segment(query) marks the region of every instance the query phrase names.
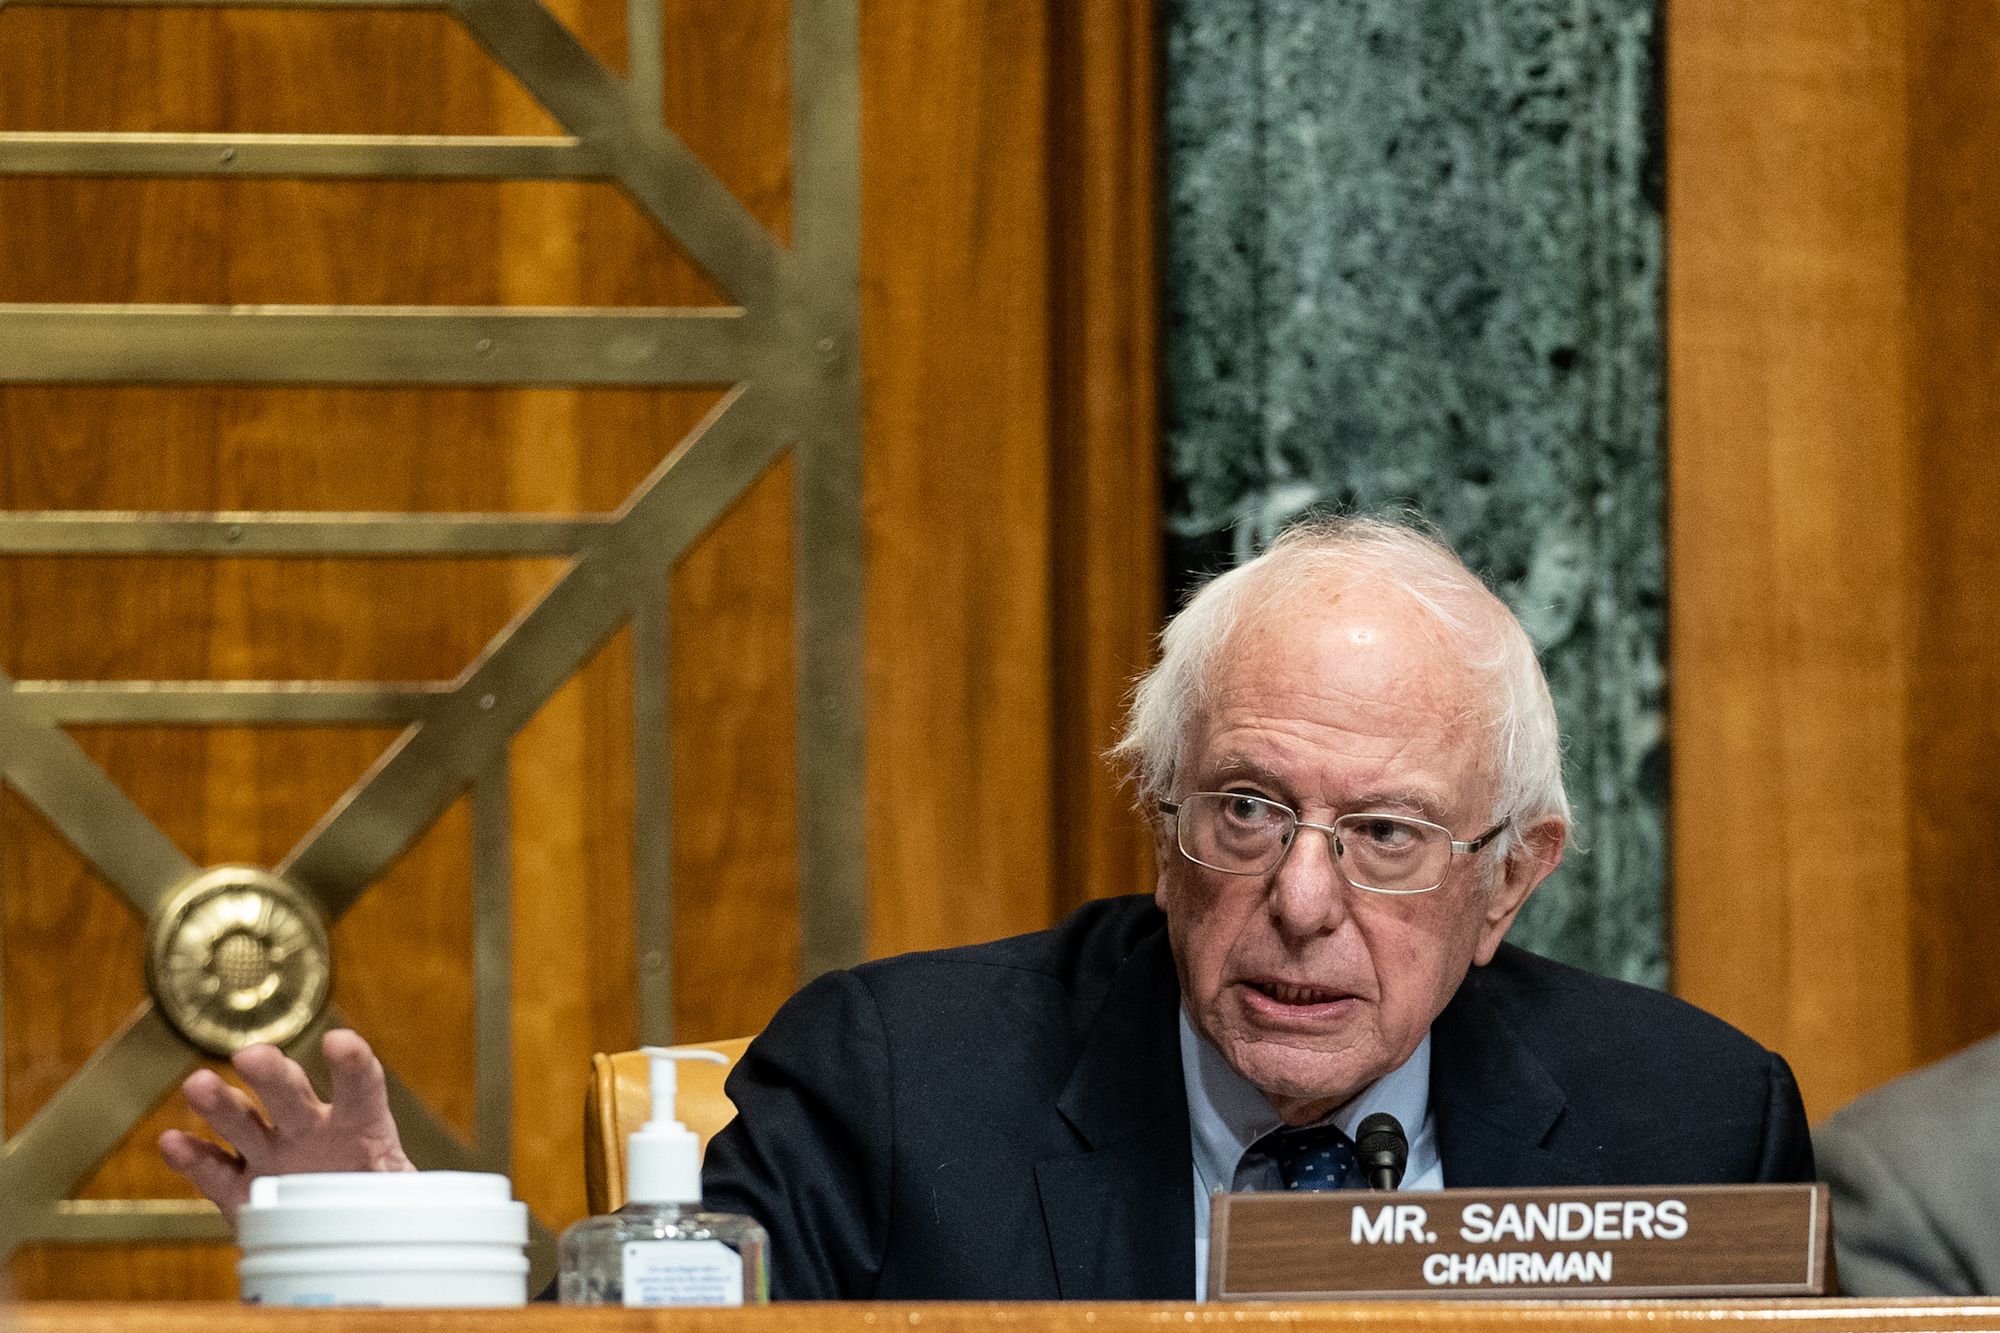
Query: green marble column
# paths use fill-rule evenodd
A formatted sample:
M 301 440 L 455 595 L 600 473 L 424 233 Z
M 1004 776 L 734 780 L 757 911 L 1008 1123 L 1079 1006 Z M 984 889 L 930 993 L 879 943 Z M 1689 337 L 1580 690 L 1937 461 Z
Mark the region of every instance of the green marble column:
M 1543 654 L 1564 726 L 1579 842 L 1515 928 L 1516 941 L 1598 971 L 1664 984 L 1663 516 L 1660 429 L 1660 216 L 1657 0 L 1173 0 L 1167 11 L 1168 362 L 1172 559 L 1181 580 L 1242 554 L 1306 509 L 1422 510 L 1520 613 Z

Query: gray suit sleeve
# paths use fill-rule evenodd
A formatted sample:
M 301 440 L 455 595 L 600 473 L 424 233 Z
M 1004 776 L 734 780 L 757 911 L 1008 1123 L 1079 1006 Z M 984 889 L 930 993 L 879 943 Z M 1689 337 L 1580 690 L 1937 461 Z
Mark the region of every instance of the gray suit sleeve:
M 1824 1124 L 1815 1135 L 1818 1168 L 1831 1190 L 1838 1277 L 1847 1295 L 1874 1297 L 1960 1296 L 1978 1295 L 1978 1285 L 1964 1258 L 1941 1229 L 1933 1207 L 1935 1196 L 1932 1186 L 1912 1178 L 1907 1167 L 1876 1146 L 1890 1127 L 1870 1127 L 1866 1117 L 1845 1113 Z M 1958 1163 L 1977 1170 L 1975 1161 Z

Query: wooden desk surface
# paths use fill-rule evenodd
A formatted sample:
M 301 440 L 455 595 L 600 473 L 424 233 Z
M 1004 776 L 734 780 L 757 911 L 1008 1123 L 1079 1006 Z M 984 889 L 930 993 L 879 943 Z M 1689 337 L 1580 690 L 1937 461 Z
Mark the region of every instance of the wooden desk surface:
M 1257 1304 L 783 1304 L 749 1310 L 628 1311 L 620 1309 L 571 1309 L 550 1305 L 487 1311 L 292 1310 L 225 1304 L 171 1303 L 32 1303 L 0 1308 L 0 1328 L 17 1333 L 297 1333 L 334 1327 L 364 1333 L 624 1333 L 671 1328 L 676 1333 L 1028 1333 L 1163 1333 L 1174 1328 L 1209 1333 L 1315 1333 L 1366 1329 L 1370 1333 L 1553 1333 L 1740 1328 L 1792 1333 L 2000 1333 L 2000 1301 L 1786 1301 L 1356 1302 L 1285 1306 Z

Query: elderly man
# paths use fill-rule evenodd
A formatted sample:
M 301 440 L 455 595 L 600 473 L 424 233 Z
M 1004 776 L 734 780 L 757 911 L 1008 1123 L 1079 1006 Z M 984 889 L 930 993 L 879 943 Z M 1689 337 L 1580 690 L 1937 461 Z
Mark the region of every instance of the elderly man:
M 1158 879 L 1153 895 L 1093 903 L 1050 931 L 994 944 L 886 960 L 817 979 L 785 1006 L 730 1078 L 739 1116 L 711 1145 L 703 1176 L 709 1205 L 757 1216 L 771 1232 L 774 1293 L 791 1298 L 1183 1298 L 1201 1294 L 1212 1190 L 1340 1187 L 1358 1180 L 1349 1135 L 1366 1114 L 1390 1111 L 1410 1130 L 1409 1187 L 1809 1180 L 1812 1154 L 1797 1090 L 1783 1060 L 1677 1000 L 1559 966 L 1501 943 L 1523 902 L 1562 857 L 1569 822 L 1553 708 L 1531 645 L 1513 615 L 1441 543 L 1404 525 L 1352 518 L 1302 526 L 1202 590 L 1166 631 L 1161 663 L 1142 681 L 1118 756 L 1129 764 L 1156 831 Z M 174 1134 L 162 1140 L 167 1157 L 228 1209 L 260 1170 L 405 1165 L 368 1052 L 349 1033 L 332 1042 L 333 1106 L 321 1106 L 290 1062 L 267 1048 L 237 1061 L 268 1107 L 269 1125 L 211 1074 L 191 1077 L 187 1095 L 241 1155 Z

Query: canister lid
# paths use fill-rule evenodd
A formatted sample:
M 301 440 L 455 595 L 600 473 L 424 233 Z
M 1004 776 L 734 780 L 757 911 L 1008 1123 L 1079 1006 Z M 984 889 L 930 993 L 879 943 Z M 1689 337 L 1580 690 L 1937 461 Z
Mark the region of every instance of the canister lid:
M 499 1174 L 436 1171 L 430 1172 L 323 1173 L 260 1177 L 252 1182 L 250 1201 L 238 1213 L 237 1240 L 245 1252 L 276 1247 L 369 1244 L 484 1244 L 525 1245 L 528 1232 L 527 1206 L 512 1199 L 510 1181 Z

